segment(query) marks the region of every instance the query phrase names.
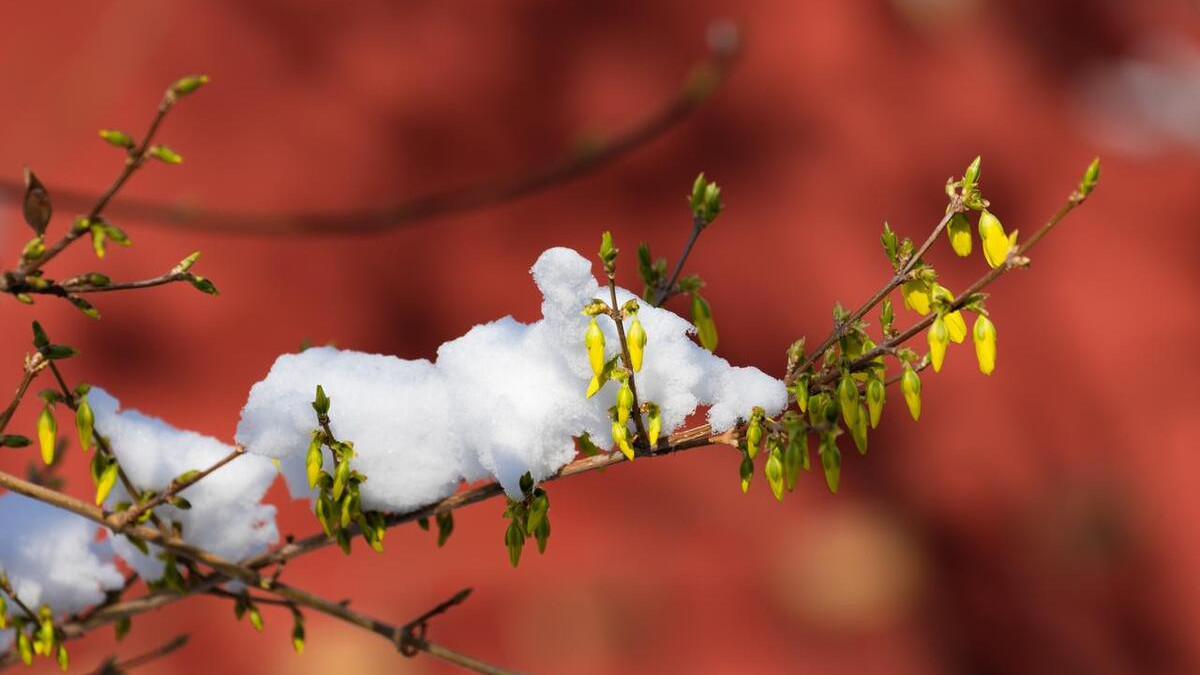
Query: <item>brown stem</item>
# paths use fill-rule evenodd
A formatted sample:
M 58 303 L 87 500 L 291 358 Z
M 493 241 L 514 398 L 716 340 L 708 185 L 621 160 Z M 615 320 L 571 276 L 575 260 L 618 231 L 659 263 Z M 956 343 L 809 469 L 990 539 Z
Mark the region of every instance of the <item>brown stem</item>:
M 1077 191 L 1071 194 L 1066 203 L 1040 228 L 1023 244 L 1010 252 L 1004 263 L 990 270 L 964 291 L 947 307 L 947 311 L 954 311 L 960 309 L 970 301 L 973 296 L 1010 271 L 1024 267 L 1028 262 L 1025 256 L 1041 239 L 1072 211 L 1086 200 L 1086 196 Z M 875 358 L 894 349 L 920 333 L 933 323 L 937 315 L 931 312 L 904 331 L 861 355 L 850 363 L 850 369 L 856 371 L 864 368 Z M 828 371 L 813 379 L 813 386 L 830 382 L 838 376 L 838 372 Z
M 785 384 L 791 386 L 799 375 L 809 370 L 822 355 L 842 336 L 846 329 L 858 321 L 869 311 L 884 300 L 894 289 L 909 280 L 912 271 L 948 224 L 953 215 L 960 212 L 963 208 L 960 201 L 953 201 L 951 206 L 921 246 L 914 253 L 896 272 L 887 283 L 857 309 L 836 325 L 833 330 L 820 345 L 809 354 L 806 359 L 785 375 Z
M 20 403 L 26 394 L 29 387 L 39 371 L 43 368 L 46 361 L 39 354 L 27 359 L 24 369 L 24 374 L 12 400 L 0 416 L 0 433 L 3 433 Z
M 173 480 L 166 489 L 148 501 L 134 506 L 116 515 L 116 519 L 123 525 L 137 520 L 144 513 L 153 509 L 174 497 L 184 490 L 245 453 L 244 447 L 238 445 L 232 452 L 209 467 L 183 481 Z
M 704 219 L 699 214 L 693 214 L 693 228 L 677 261 L 673 271 L 666 283 L 660 288 L 652 306 L 659 307 L 676 292 L 675 286 L 684 266 L 685 262 L 699 237 L 706 226 Z
M 622 310 L 618 303 L 616 292 L 616 286 L 614 272 L 608 271 L 608 280 L 611 298 L 612 320 L 614 321 L 619 338 L 622 361 L 628 373 L 628 382 L 633 398 L 633 406 L 632 411 L 637 432 L 641 442 L 648 445 L 648 436 L 642 419 L 641 408 L 637 391 L 633 365 L 623 325 Z
M 113 198 L 143 163 L 151 143 L 164 118 L 176 100 L 175 94 L 170 89 L 161 101 L 157 111 L 140 145 L 130 150 L 122 170 L 111 185 L 95 202 L 85 219 L 89 223 L 97 219 Z M 72 226 L 64 236 L 46 249 L 44 253 L 36 259 L 22 263 L 17 270 L 18 276 L 25 276 L 36 271 L 54 258 L 88 230 Z
M 189 635 L 183 634 L 150 651 L 120 662 L 115 657 L 111 657 L 95 670 L 90 675 L 105 675 L 109 673 L 121 673 L 151 662 L 164 657 L 183 647 L 188 641 Z

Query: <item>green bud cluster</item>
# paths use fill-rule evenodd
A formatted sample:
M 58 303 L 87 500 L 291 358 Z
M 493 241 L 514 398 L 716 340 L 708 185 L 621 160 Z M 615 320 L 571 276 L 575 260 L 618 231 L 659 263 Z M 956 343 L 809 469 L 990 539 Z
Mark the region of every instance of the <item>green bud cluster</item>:
M 32 665 L 35 656 L 54 658 L 62 671 L 66 672 L 69 667 L 69 655 L 64 643 L 64 636 L 54 623 L 51 609 L 47 606 L 39 607 L 34 617 L 18 614 L 9 619 L 6 616 L 6 605 L 5 594 L 11 594 L 11 587 L 6 576 L 0 576 L 0 625 L 0 629 L 10 629 L 14 631 L 17 654 L 24 665 Z
M 314 504 L 314 512 L 326 535 L 336 541 L 344 553 L 350 554 L 352 538 L 351 525 L 357 525 L 362 537 L 373 550 L 382 552 L 387 525 L 383 512 L 364 510 L 361 503 L 360 486 L 368 477 L 351 467 L 351 462 L 355 455 L 352 442 L 335 439 L 330 430 L 330 414 L 331 400 L 319 384 L 312 406 L 316 414 L 319 427 L 312 432 L 306 455 L 306 475 L 310 487 L 317 489 L 319 493 Z M 332 460 L 332 467 L 325 467 L 326 448 Z
M 539 553 L 544 553 L 550 534 L 550 522 L 548 516 L 549 503 L 548 495 L 543 488 L 535 487 L 531 474 L 527 472 L 520 479 L 520 488 L 523 495 L 522 499 L 508 499 L 503 517 L 510 521 L 505 533 L 504 539 L 510 562 L 514 568 L 518 566 L 525 543 L 531 537 L 535 539 Z

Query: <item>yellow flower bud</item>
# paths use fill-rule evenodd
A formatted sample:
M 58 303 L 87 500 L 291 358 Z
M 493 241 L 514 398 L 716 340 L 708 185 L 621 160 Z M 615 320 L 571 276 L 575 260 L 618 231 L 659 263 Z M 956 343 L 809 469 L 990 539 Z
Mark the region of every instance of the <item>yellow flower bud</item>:
M 905 306 L 909 309 L 923 316 L 928 314 L 931 310 L 931 288 L 926 282 L 916 279 L 905 283 L 902 287 L 902 293 Z
M 39 415 L 37 422 L 37 428 L 41 457 L 46 465 L 52 464 L 55 457 L 57 439 L 56 435 L 57 431 L 56 419 L 50 406 L 46 404 Z
M 943 364 L 949 339 L 949 333 L 943 317 L 939 315 L 935 319 L 928 332 L 928 341 L 930 349 L 930 355 L 931 363 L 935 372 L 939 372 Z
M 631 364 L 635 372 L 641 371 L 644 350 L 647 340 L 647 335 L 639 319 L 635 316 L 632 321 L 627 332 L 627 341 L 630 354 Z
M 590 381 L 586 394 L 586 398 L 590 398 L 598 392 L 602 385 L 598 375 L 593 375 Z
M 634 395 L 626 379 L 617 393 L 617 407 L 618 423 L 624 425 L 628 422 L 634 403 Z
M 960 212 L 953 215 L 950 220 L 946 229 L 952 248 L 957 255 L 961 257 L 965 257 L 969 256 L 972 250 L 972 237 L 969 222 L 965 214 Z
M 859 394 L 857 385 L 851 373 L 847 371 L 843 375 L 838 385 L 837 390 L 840 408 L 847 427 L 854 427 L 858 420 L 859 404 Z
M 981 372 L 986 375 L 990 375 L 995 368 L 996 352 L 996 332 L 994 324 L 987 316 L 979 314 L 973 327 L 973 337 L 977 358 Z
M 1007 259 L 1012 242 L 1005 232 L 1001 223 L 995 216 L 985 209 L 979 217 L 978 227 L 983 247 L 985 258 L 990 267 L 996 268 L 1003 264 Z
M 612 436 L 618 447 L 628 460 L 632 461 L 634 458 L 634 451 L 628 441 L 628 431 L 625 424 L 615 420 L 612 424 Z
M 739 468 L 741 489 L 743 493 L 747 493 L 753 474 L 754 465 L 750 455 L 744 455 Z
M 876 428 L 880 420 L 883 405 L 885 400 L 886 388 L 882 380 L 876 377 L 872 377 L 868 383 L 866 393 L 867 404 L 869 413 L 869 419 L 871 428 Z
M 780 501 L 784 500 L 784 493 L 785 487 L 782 454 L 779 448 L 776 447 L 771 450 L 765 465 L 765 474 L 772 492 L 776 499 Z
M 585 343 L 588 353 L 590 364 L 594 374 L 598 375 L 603 369 L 605 360 L 604 356 L 605 348 L 605 340 L 604 335 L 594 316 L 590 321 L 585 333 Z
M 662 420 L 661 409 L 657 404 L 647 403 L 647 431 L 649 443 L 652 448 L 656 447 L 662 428 Z
M 921 412 L 921 400 L 920 396 L 921 388 L 921 382 L 919 376 L 910 365 L 905 364 L 903 373 L 901 379 L 901 389 L 910 413 L 915 421 L 919 419 Z

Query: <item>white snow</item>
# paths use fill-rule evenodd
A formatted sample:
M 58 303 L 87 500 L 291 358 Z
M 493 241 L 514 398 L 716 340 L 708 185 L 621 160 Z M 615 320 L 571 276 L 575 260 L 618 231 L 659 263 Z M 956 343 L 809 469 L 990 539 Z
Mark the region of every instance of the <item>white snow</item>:
M 518 478 L 528 470 L 537 481 L 552 475 L 575 456 L 573 437 L 586 432 L 601 446 L 609 445 L 611 423 L 606 410 L 614 404 L 617 385 L 609 382 L 592 400 L 584 397 L 591 373 L 582 338 L 589 319 L 579 312 L 593 298 L 609 299 L 607 287 L 599 287 L 589 262 L 573 250 L 554 247 L 541 255 L 531 272 L 544 297 L 541 320 L 526 325 L 508 317 L 476 327 L 439 348 L 436 363 L 318 347 L 279 357 L 264 380 L 252 386 L 235 437 L 251 453 L 279 459 L 293 496 L 311 496 L 304 473 L 304 456 L 316 419 L 310 404 L 319 383 L 331 398 L 332 430 L 339 439 L 355 442 L 354 467 L 368 477 L 361 490 L 364 508 L 406 511 L 452 494 L 460 482 L 494 476 L 511 496 L 519 496 Z M 753 368 L 736 368 L 690 340 L 691 323 L 672 312 L 643 305 L 639 317 L 649 337 L 642 371 L 635 375 L 640 398 L 662 406 L 664 435 L 678 428 L 698 406 L 709 406 L 709 420 L 715 431 L 729 429 L 757 404 L 773 415 L 786 407 L 785 384 Z M 616 355 L 619 344 L 612 321 L 601 317 L 608 356 Z M 634 295 L 620 288 L 617 299 L 622 304 Z
M 175 521 L 183 525 L 182 537 L 187 542 L 228 559 L 236 561 L 259 553 L 278 539 L 274 506 L 260 503 L 277 473 L 270 459 L 244 454 L 181 492 L 193 508 L 185 510 L 166 504 L 155 508 L 155 513 L 166 522 Z M 213 438 L 190 431 L 176 429 L 163 421 L 132 410 L 119 411 L 119 401 L 101 389 L 93 388 L 87 397 L 95 415 L 95 429 L 109 439 L 120 464 L 132 483 L 140 490 L 162 491 L 179 475 L 190 470 L 204 470 L 231 453 L 234 448 Z M 113 549 L 145 579 L 154 580 L 162 576 L 163 564 L 152 545 L 150 556 L 143 554 L 121 535 L 113 539 Z M 108 499 L 108 507 L 129 497 L 119 482 Z
M 35 612 L 43 605 L 49 606 L 57 618 L 74 613 L 103 601 L 105 591 L 120 588 L 125 580 L 113 563 L 113 551 L 108 542 L 95 540 L 100 526 L 82 517 L 42 502 L 13 493 L 0 494 L 0 572 L 6 574 L 17 596 Z M 21 612 L 15 602 L 6 597 L 7 615 L 14 616 Z M 11 631 L 0 632 L 0 652 L 6 648 L 12 637 Z

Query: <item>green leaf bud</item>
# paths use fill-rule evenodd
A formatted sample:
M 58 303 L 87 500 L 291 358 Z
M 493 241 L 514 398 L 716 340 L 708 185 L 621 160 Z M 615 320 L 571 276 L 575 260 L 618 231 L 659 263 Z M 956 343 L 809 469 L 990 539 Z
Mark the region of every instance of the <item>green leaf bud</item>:
M 147 150 L 148 155 L 165 163 L 175 165 L 182 164 L 183 158 L 172 149 L 164 145 L 154 145 Z
M 1101 172 L 1101 166 L 1099 157 L 1096 157 L 1089 165 L 1083 177 L 1079 186 L 1079 191 L 1082 196 L 1086 198 L 1094 189 L 1098 183 Z
M 100 137 L 109 144 L 122 149 L 131 149 L 135 147 L 135 142 L 132 137 L 122 131 L 105 129 L 98 130 Z
M 770 452 L 764 468 L 764 471 L 771 491 L 777 500 L 782 501 L 784 497 L 785 491 L 784 469 L 782 452 L 778 447 L 774 447 Z
M 701 345 L 710 352 L 715 351 L 718 341 L 718 336 L 710 305 L 699 293 L 692 293 L 692 313 L 693 323 L 697 330 L 697 334 Z
M 86 396 L 78 398 L 76 410 L 75 419 L 77 432 L 81 449 L 85 452 L 90 450 L 93 442 L 94 434 L 94 414 Z
M 175 96 L 183 96 L 193 92 L 209 82 L 209 77 L 206 75 L 193 75 L 183 77 L 176 81 L 171 85 L 170 90 Z
M 744 454 L 739 467 L 740 482 L 740 486 L 743 493 L 747 493 L 753 476 L 754 468 L 753 461 L 748 454 Z
M 867 406 L 869 413 L 869 421 L 872 429 L 876 428 L 881 418 L 882 410 L 886 395 L 886 388 L 884 383 L 880 378 L 872 376 L 868 381 L 866 391 Z
M 859 412 L 856 416 L 856 420 L 854 424 L 849 427 L 853 441 L 860 454 L 866 455 L 868 447 L 868 411 L 860 402 L 859 407 Z
M 844 371 L 837 388 L 838 402 L 847 427 L 852 427 L 858 422 L 859 402 L 859 391 L 851 371 Z
M 802 374 L 796 380 L 794 392 L 795 399 L 798 409 L 802 412 L 806 412 L 808 408 L 809 400 L 810 375 L 806 374 Z

